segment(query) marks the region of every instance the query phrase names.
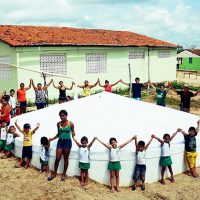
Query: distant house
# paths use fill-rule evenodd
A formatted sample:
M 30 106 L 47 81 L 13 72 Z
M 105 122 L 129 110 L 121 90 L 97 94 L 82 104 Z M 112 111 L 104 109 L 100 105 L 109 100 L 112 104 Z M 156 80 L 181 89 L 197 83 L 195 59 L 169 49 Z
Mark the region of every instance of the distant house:
M 178 69 L 189 70 L 199 70 L 200 72 L 200 49 L 187 49 L 183 51 L 178 54 L 177 55 L 177 67 Z
M 4 89 L 8 90 L 12 88 L 16 89 L 21 82 L 28 83 L 29 78 L 33 78 L 36 83 L 43 81 L 41 75 L 31 72 L 14 68 L 8 64 L 11 64 L 29 69 L 33 69 L 71 76 L 76 76 L 80 85 L 87 79 L 93 84 L 99 77 L 102 83 L 106 78 L 112 82 L 121 78 L 125 81 L 128 81 L 128 63 L 130 63 L 132 70 L 132 78 L 139 77 L 142 82 L 149 80 L 154 81 L 176 80 L 176 65 L 177 45 L 135 33 L 124 31 L 117 31 L 90 29 L 59 27 L 27 26 L 0 25 L 0 90 Z M 58 96 L 58 91 L 51 87 L 48 92 L 53 96 Z M 53 77 L 57 81 L 64 78 L 57 78 Z M 68 80 L 64 80 L 67 84 L 70 84 Z M 34 97 L 33 90 L 30 95 Z

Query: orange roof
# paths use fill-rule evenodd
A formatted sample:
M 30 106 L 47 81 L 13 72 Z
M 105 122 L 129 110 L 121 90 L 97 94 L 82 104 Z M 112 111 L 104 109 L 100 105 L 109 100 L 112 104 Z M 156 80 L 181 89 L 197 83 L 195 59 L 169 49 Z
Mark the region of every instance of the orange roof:
M 199 56 L 200 56 L 200 49 L 186 49 L 189 51 Z
M 64 46 L 68 45 L 75 46 L 132 46 L 142 47 L 143 46 L 154 47 L 177 47 L 177 45 L 149 37 L 139 34 L 131 32 L 125 31 L 117 31 L 94 29 L 73 28 L 63 27 L 58 27 L 36 26 L 29 26 L 7 25 L 0 25 L 0 41 L 1 41 L 15 47 L 20 46 L 60 46 L 60 45 Z

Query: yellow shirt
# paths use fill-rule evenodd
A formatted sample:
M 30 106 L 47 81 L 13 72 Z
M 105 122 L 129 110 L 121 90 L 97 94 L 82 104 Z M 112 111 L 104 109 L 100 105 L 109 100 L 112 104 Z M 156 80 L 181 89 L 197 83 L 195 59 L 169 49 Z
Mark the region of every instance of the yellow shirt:
M 27 134 L 24 130 L 23 132 L 24 138 L 23 142 L 23 146 L 32 146 L 32 138 L 33 132 L 31 129 Z
M 88 87 L 84 87 L 86 88 L 83 88 L 83 95 L 84 97 L 89 96 L 90 96 L 91 92 L 90 90 L 92 90 Z

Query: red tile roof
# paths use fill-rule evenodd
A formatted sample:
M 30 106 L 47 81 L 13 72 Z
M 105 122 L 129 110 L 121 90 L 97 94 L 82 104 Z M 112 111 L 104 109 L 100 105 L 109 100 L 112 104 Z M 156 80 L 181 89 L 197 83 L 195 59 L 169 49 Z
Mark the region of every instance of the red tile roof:
M 186 49 L 189 51 L 199 56 L 200 56 L 200 49 Z
M 34 26 L 29 26 L 7 25 L 0 25 L 0 41 L 1 41 L 15 47 L 20 46 L 51 46 L 56 45 L 60 46 L 60 45 L 64 46 L 68 45 L 77 46 L 136 46 L 143 47 L 141 46 L 156 47 L 177 47 L 177 45 L 149 37 L 139 34 L 131 32 L 125 31 L 118 31 L 91 29 L 74 28 L 62 27 L 56 27 Z

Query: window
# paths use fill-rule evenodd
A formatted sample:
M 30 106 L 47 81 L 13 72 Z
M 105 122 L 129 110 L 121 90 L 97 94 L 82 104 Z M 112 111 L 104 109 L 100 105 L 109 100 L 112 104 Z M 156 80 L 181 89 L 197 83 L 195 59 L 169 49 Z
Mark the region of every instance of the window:
M 9 65 L 10 63 L 10 56 L 0 56 L 0 79 L 5 80 L 10 80 L 12 79 L 11 66 Z
M 189 64 L 192 64 L 192 58 L 190 56 L 189 60 Z
M 141 52 L 129 52 L 129 59 L 145 59 L 145 52 L 143 51 L 139 51 Z
M 54 54 L 41 54 L 40 57 L 40 70 L 46 72 L 60 74 L 66 75 L 67 73 L 67 63 L 66 54 L 64 53 L 56 53 Z
M 161 50 L 163 51 L 158 51 L 158 58 L 166 58 L 171 57 L 171 51 L 169 50 Z
M 89 73 L 105 73 L 107 70 L 107 54 L 105 53 L 87 53 L 86 56 L 86 71 L 87 75 Z

